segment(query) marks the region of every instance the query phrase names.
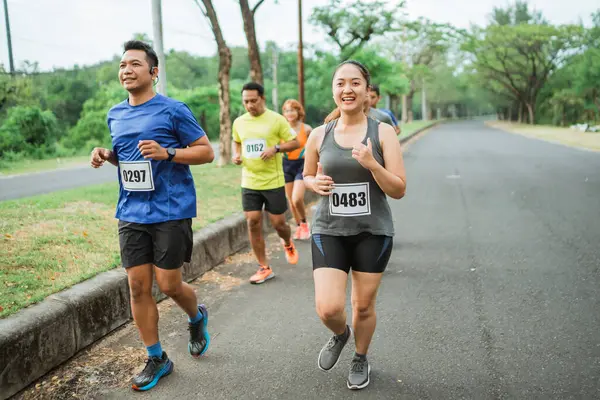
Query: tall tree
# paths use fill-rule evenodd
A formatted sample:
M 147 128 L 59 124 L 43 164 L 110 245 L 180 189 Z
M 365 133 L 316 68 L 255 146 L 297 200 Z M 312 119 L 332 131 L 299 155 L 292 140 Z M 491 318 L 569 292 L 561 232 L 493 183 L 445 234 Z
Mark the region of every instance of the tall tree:
M 430 71 L 436 62 L 444 60 L 444 56 L 452 46 L 456 44 L 462 32 L 447 24 L 436 23 L 426 18 L 422 17 L 414 21 L 409 21 L 404 23 L 401 31 L 395 33 L 390 40 L 386 40 L 389 55 L 399 61 L 404 61 L 406 65 L 407 76 L 409 80 L 408 92 L 405 93 L 407 114 L 402 116 L 403 121 L 411 122 L 413 118 L 412 107 L 414 94 L 421 88 Z
M 231 130 L 230 105 L 230 91 L 229 87 L 230 71 L 232 63 L 232 54 L 224 39 L 216 12 L 211 0 L 202 0 L 203 6 L 196 0 L 194 0 L 210 23 L 217 44 L 219 57 L 219 70 L 218 74 L 219 88 L 220 120 L 220 156 L 218 162 L 219 166 L 228 165 L 231 161 L 231 138 L 232 134 Z
M 537 25 L 547 24 L 547 22 L 540 11 L 530 10 L 528 2 L 526 1 L 517 0 L 514 4 L 509 4 L 506 8 L 498 7 L 494 7 L 490 17 L 491 23 L 503 26 L 509 25 L 532 24 L 539 24 Z
M 491 25 L 479 35 L 470 37 L 464 48 L 472 54 L 477 69 L 487 78 L 488 82 L 501 85 L 512 97 L 516 101 L 525 106 L 531 124 L 535 123 L 536 104 L 538 95 L 551 74 L 571 56 L 570 52 L 580 47 L 583 33 L 583 27 L 572 25 L 557 26 L 528 24 L 521 24 L 514 26 Z
M 256 34 L 254 17 L 257 10 L 264 2 L 264 0 L 260 0 L 251 8 L 248 0 L 239 0 L 243 21 L 245 34 L 247 39 L 248 47 L 248 55 L 250 63 L 250 77 L 253 82 L 263 84 L 263 73 L 260 58 L 260 52 L 256 37 Z
M 340 0 L 331 0 L 328 5 L 314 8 L 310 19 L 311 23 L 324 29 L 329 37 L 339 48 L 341 61 L 351 57 L 375 36 L 381 35 L 393 29 L 396 12 L 404 6 L 403 0 L 388 7 L 388 1 L 376 1 L 368 2 L 359 0 L 349 5 L 342 4 Z

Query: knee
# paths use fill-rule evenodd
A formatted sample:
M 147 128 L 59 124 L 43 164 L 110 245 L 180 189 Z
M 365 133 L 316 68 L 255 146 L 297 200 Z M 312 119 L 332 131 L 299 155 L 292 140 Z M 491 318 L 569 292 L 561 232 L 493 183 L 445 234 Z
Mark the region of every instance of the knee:
M 151 297 L 151 284 L 146 283 L 142 280 L 130 280 L 129 285 L 130 291 L 130 295 L 133 302 L 136 303 L 141 301 L 145 298 L 149 296 Z
M 278 231 L 284 230 L 286 227 L 287 223 L 284 218 L 278 218 L 274 220 L 272 220 L 272 222 L 273 228 L 277 230 Z
M 316 310 L 321 320 L 326 321 L 335 319 L 344 314 L 344 304 L 317 304 Z
M 287 199 L 288 204 L 290 208 L 294 209 L 296 205 L 295 206 L 295 202 L 293 198 L 288 196 Z
M 261 228 L 261 222 L 260 218 L 249 218 L 247 221 L 247 225 L 249 230 L 254 232 L 260 230 Z
M 303 198 L 301 197 L 297 197 L 293 199 L 292 203 L 294 208 L 298 209 L 302 207 L 304 202 Z
M 162 293 L 171 298 L 177 297 L 181 291 L 181 281 L 175 281 L 165 280 L 163 281 L 158 281 L 158 286 Z
M 357 302 L 352 302 L 353 313 L 359 320 L 366 319 L 375 315 L 375 308 L 373 302 Z

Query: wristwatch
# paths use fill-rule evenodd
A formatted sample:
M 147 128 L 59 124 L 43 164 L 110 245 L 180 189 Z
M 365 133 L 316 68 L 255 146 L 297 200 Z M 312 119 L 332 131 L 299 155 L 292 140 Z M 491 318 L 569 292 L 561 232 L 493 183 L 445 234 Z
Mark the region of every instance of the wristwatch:
M 281 145 L 277 144 L 273 147 L 275 147 L 276 153 L 280 152 L 280 146 Z
M 176 154 L 176 149 L 174 148 L 167 148 L 168 157 L 167 161 L 172 161 Z

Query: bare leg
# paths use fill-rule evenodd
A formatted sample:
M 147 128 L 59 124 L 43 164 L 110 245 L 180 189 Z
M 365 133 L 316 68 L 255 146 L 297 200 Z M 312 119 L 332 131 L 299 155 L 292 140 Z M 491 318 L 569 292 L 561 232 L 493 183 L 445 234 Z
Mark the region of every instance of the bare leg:
M 152 296 L 153 268 L 153 264 L 145 264 L 132 267 L 126 269 L 130 291 L 131 306 L 133 318 L 140 333 L 141 339 L 145 346 L 151 346 L 155 344 L 159 341 L 158 330 L 158 322 L 159 318 L 158 311 L 155 300 Z
M 355 335 L 356 353 L 366 355 L 373 335 L 376 327 L 376 317 L 375 306 L 378 289 L 382 278 L 382 273 L 368 273 L 352 271 L 352 321 Z
M 253 251 L 258 262 L 262 266 L 268 266 L 268 261 L 266 255 L 265 249 L 265 245 L 262 228 L 262 211 L 250 211 L 245 213 L 248 227 L 249 237 Z

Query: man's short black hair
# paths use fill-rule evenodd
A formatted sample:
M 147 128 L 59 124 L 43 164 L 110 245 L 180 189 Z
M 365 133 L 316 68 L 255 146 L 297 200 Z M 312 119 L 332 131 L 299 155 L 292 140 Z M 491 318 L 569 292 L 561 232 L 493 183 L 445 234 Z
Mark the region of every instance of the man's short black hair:
M 158 67 L 159 63 L 157 54 L 152 47 L 148 44 L 142 41 L 138 40 L 129 40 L 124 45 L 124 52 L 131 50 L 140 50 L 146 52 L 146 59 L 151 69 Z
M 377 96 L 380 96 L 380 90 L 379 85 L 375 84 L 372 84 L 371 86 L 371 90 L 375 92 L 376 92 Z
M 264 87 L 258 83 L 254 82 L 249 82 L 244 85 L 242 89 L 242 92 L 248 90 L 256 90 L 261 97 L 264 97 Z

